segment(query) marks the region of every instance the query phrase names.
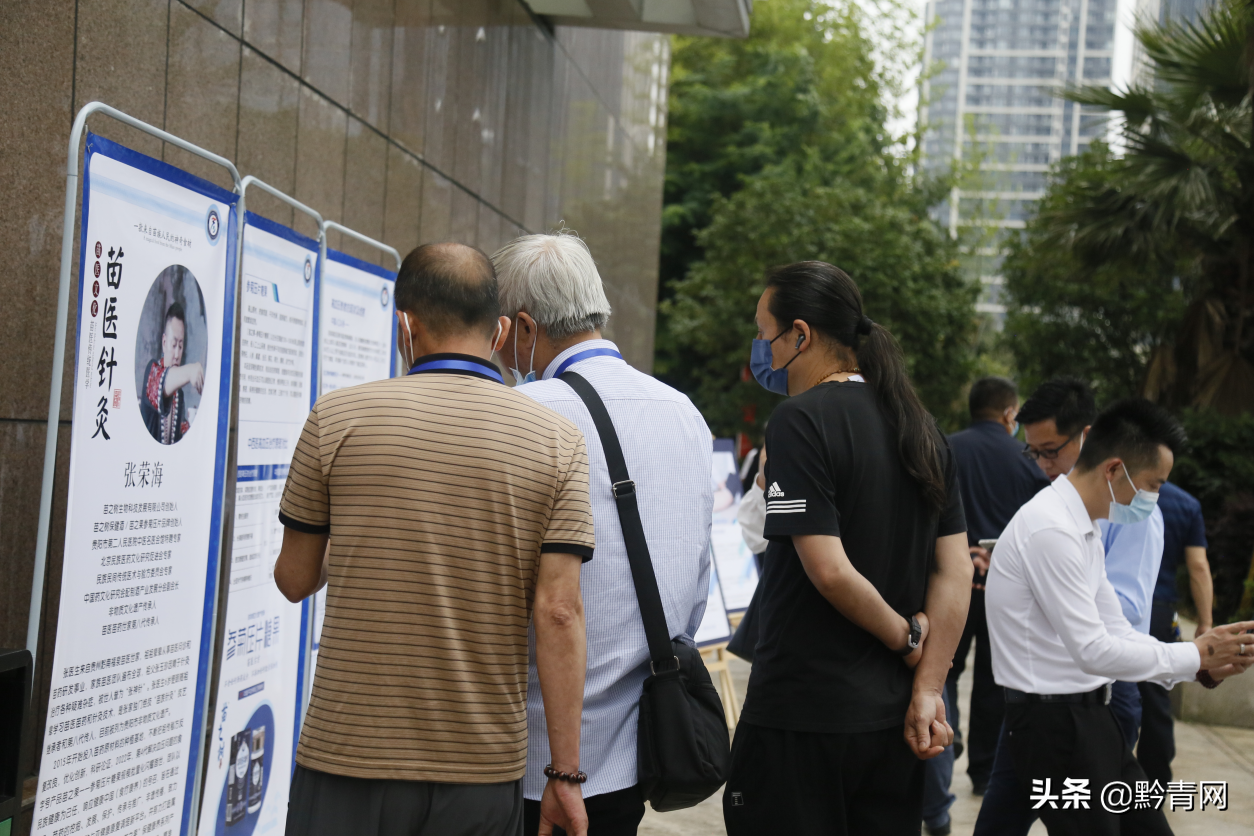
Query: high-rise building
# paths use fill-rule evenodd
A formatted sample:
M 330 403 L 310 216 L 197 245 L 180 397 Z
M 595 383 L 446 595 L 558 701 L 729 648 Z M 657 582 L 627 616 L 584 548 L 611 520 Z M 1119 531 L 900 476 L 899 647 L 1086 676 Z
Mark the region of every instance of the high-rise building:
M 1000 300 L 1000 241 L 1005 230 L 1022 228 L 1044 190 L 1049 166 L 1063 157 L 1081 152 L 1107 132 L 1107 113 L 1062 100 L 1056 94 L 1069 84 L 1110 85 L 1118 0 L 928 0 L 925 66 L 932 69 L 922 83 L 920 120 L 923 127 L 923 166 L 936 174 L 965 163 L 978 162 L 978 174 L 963 181 L 937 209 L 937 219 L 956 233 L 963 227 L 982 226 L 991 233 L 970 249 L 968 264 L 985 285 L 978 309 L 999 316 L 1006 310 Z

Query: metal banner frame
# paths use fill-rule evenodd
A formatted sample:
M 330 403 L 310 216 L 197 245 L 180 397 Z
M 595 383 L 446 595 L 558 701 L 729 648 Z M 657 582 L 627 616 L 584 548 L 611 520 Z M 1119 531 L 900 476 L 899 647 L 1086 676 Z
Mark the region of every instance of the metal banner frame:
M 242 306 L 244 239 L 248 213 L 246 202 L 248 188 L 255 187 L 314 220 L 317 227 L 317 240 L 319 256 L 314 275 L 315 299 L 313 306 L 313 333 L 316 341 L 318 325 L 318 308 L 317 295 L 320 290 L 322 265 L 326 254 L 324 218 L 318 211 L 253 175 L 246 175 L 241 182 L 239 192 L 239 213 L 241 220 L 239 225 L 235 271 L 236 293 L 236 322 L 240 321 Z M 295 739 L 299 737 L 298 731 L 302 724 L 308 675 L 310 639 L 312 628 L 312 601 L 308 599 L 302 602 L 300 623 L 301 655 L 298 664 L 296 688 L 297 700 L 295 706 L 296 720 Z M 309 408 L 318 395 L 317 353 L 315 348 L 310 381 L 311 395 Z M 237 363 L 243 335 L 237 326 L 233 350 Z M 238 464 L 238 436 L 228 455 L 228 467 L 233 460 Z M 224 601 L 219 600 L 218 619 L 225 618 L 227 609 Z M 238 425 L 238 404 L 233 402 L 232 422 Z M 191 834 L 198 832 L 199 812 L 192 822 Z M 206 702 L 217 708 L 215 691 Z M 234 470 L 228 482 L 230 488 L 235 484 Z M 198 812 L 204 803 L 203 794 L 198 800 Z M 240 385 L 238 375 L 234 385 L 237 392 Z M 228 574 L 230 566 L 224 566 L 221 571 Z M 207 751 L 202 754 L 202 762 L 207 761 Z M 296 741 L 294 738 L 292 755 L 294 759 Z M 218 625 L 215 619 L 215 638 Z M 204 766 L 203 762 L 200 769 L 203 775 Z
M 353 239 L 391 255 L 395 262 L 398 274 L 402 263 L 402 258 L 396 249 L 334 221 L 327 220 L 320 223 L 320 244 L 319 267 L 317 279 L 320 294 L 324 268 L 327 258 L 327 230 L 335 230 Z M 305 655 L 305 669 L 303 673 L 303 687 L 301 721 L 303 726 L 303 713 L 307 709 L 312 687 L 312 672 L 314 619 L 311 611 L 304 651 Z M 321 395 L 321 376 L 315 370 L 317 395 Z M 316 594 L 310 598 L 311 602 L 316 598 Z M 394 350 L 394 356 L 399 352 Z
M 399 272 L 402 262 L 402 258 L 396 249 L 334 221 L 325 221 L 322 226 L 321 239 L 320 264 L 325 263 L 327 257 L 326 230 L 335 230 L 360 242 L 380 250 L 392 256 L 395 261 L 397 274 Z M 321 379 L 318 383 L 318 394 L 321 395 Z M 321 284 L 321 271 L 318 278 Z M 397 365 L 398 369 L 400 365 L 398 361 Z
M 88 117 L 97 114 L 106 116 L 225 168 L 231 175 L 234 193 L 241 196 L 242 209 L 243 180 L 233 162 L 99 101 L 93 101 L 83 106 L 75 117 L 68 144 L 61 256 L 45 450 L 27 637 L 27 648 L 34 664 L 37 656 L 51 521 L 63 379 L 74 244 L 74 234 L 79 187 L 78 169 L 83 135 Z M 198 756 L 195 776 L 189 796 L 199 799 L 203 770 Z M 226 514 L 219 521 L 219 556 L 225 540 Z M 211 660 L 216 651 L 216 630 L 210 630 L 208 651 Z M 233 385 L 228 394 L 228 415 L 236 408 L 235 389 Z M 198 804 L 192 803 L 190 826 L 194 833 L 198 815 Z M 219 585 L 214 584 L 212 610 L 216 615 L 219 604 Z M 232 345 L 238 341 L 238 320 L 233 324 Z M 191 745 L 203 754 L 203 741 L 191 741 Z M 208 704 L 206 699 L 200 719 L 203 727 Z M 237 253 L 236 278 L 238 282 L 239 253 Z M 225 479 L 222 500 L 226 500 Z

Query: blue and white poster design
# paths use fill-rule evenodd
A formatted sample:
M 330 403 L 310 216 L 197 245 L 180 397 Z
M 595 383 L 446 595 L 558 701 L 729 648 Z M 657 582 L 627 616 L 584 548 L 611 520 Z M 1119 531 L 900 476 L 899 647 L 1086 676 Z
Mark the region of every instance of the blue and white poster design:
M 301 604 L 290 604 L 274 584 L 273 569 L 282 545 L 283 527 L 278 520 L 279 503 L 293 453 L 312 404 L 318 242 L 252 213 L 246 213 L 240 286 L 240 322 L 238 447 L 233 529 L 218 691 L 214 707 L 198 834 L 283 834 L 302 695 L 304 667 Z
M 320 395 L 342 388 L 387 378 L 396 374 L 395 273 L 338 251 L 328 249 L 321 277 L 318 336 L 318 370 Z M 316 664 L 321 629 L 325 614 L 326 593 L 325 588 L 311 597 L 311 649 L 306 693 Z
M 47 724 L 41 741 L 39 785 L 32 828 L 35 835 L 137 833 L 165 836 L 187 832 L 192 809 L 190 794 L 200 756 L 213 627 L 226 459 L 234 308 L 236 201 L 234 194 L 168 165 L 89 134 L 84 171 L 79 297 L 64 562 Z
M 706 609 L 694 639 L 698 647 L 729 641 L 732 635 L 732 631 L 719 580 L 717 565 L 712 563 L 709 578 L 709 585 Z
M 714 497 L 711 539 L 715 565 L 719 575 L 726 607 L 729 612 L 740 612 L 747 609 L 758 581 L 758 573 L 753 555 L 745 544 L 737 517 L 739 505 L 743 497 L 743 489 L 738 476 L 734 454 L 734 442 L 730 439 L 715 439 L 712 460 L 712 480 L 714 488 Z

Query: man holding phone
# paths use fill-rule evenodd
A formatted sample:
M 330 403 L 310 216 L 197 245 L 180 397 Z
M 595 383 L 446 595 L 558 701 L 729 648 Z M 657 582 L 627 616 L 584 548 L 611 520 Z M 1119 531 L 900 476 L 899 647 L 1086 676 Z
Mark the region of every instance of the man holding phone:
M 969 718 L 968 770 L 976 795 L 982 795 L 989 781 L 1004 708 L 1002 689 L 994 683 L 984 603 L 984 581 L 991 553 L 979 543 L 995 540 L 1018 509 L 1049 483 L 1041 471 L 1022 455 L 1023 444 L 1015 439 L 1019 398 L 1016 384 L 1002 377 L 985 377 L 973 383 L 969 396 L 971 426 L 949 437 L 957 466 L 971 556 L 976 568 L 967 622 L 945 685 L 947 709 L 956 730 L 959 718 L 957 684 L 973 641 L 976 645 L 974 679 Z M 937 836 L 950 832 L 948 809 L 954 798 L 950 793 L 954 750 L 927 762 L 924 819 L 928 832 Z

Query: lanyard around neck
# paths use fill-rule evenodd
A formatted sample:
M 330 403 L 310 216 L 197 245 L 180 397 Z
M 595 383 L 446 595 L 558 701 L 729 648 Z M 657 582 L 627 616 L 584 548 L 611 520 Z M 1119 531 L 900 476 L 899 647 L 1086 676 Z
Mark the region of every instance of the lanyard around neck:
M 597 356 L 612 356 L 622 360 L 622 355 L 616 349 L 600 347 L 588 349 L 577 353 L 568 358 L 560 364 L 554 373 L 551 377 L 558 377 L 571 366 L 576 363 L 589 358 Z
M 445 370 L 466 371 L 487 377 L 503 384 L 503 378 L 497 369 L 481 364 L 467 361 L 452 359 L 441 359 L 424 362 L 416 365 L 407 373 L 411 375 L 430 371 Z

